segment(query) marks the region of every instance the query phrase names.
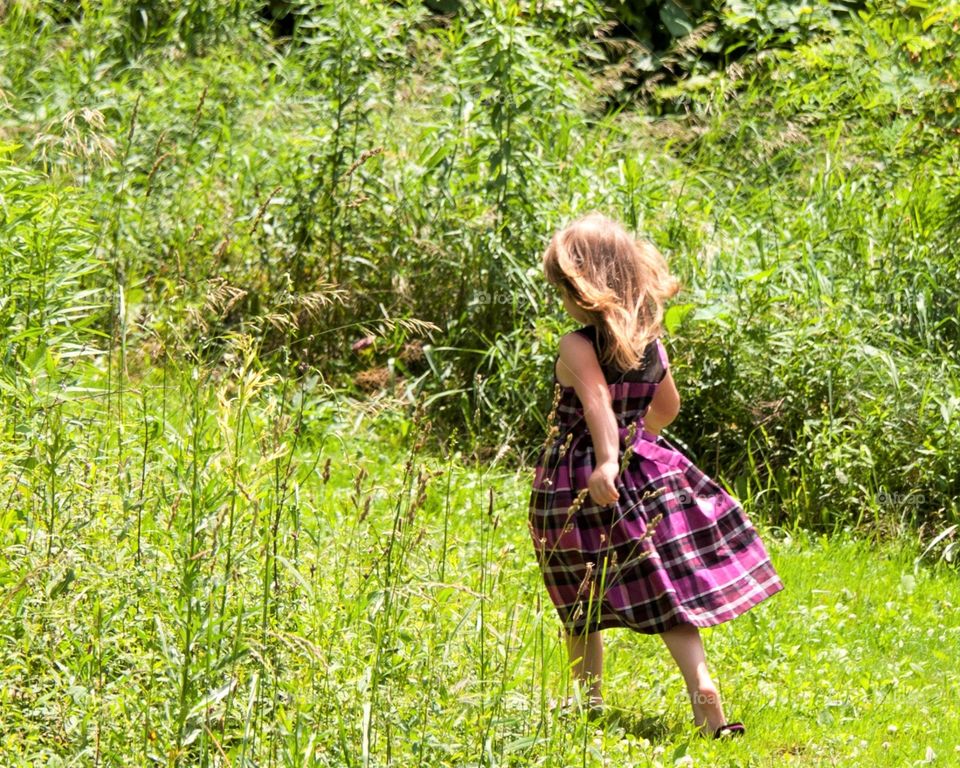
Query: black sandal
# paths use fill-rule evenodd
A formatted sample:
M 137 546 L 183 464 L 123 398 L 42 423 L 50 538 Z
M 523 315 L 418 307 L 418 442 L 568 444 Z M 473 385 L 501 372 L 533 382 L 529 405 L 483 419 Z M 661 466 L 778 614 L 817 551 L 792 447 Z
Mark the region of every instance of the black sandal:
M 727 723 L 717 728 L 713 735 L 713 739 L 718 739 L 724 736 L 741 736 L 745 734 L 745 726 L 740 722 L 734 722 L 732 723 Z

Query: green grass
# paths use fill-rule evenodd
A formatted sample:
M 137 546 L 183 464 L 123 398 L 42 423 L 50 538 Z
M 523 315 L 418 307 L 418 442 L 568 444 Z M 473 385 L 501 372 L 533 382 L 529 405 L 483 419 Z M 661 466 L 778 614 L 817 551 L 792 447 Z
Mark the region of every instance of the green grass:
M 614 717 L 606 722 L 558 720 L 546 703 L 572 691 L 557 620 L 541 582 L 525 521 L 532 472 L 499 464 L 470 469 L 459 449 L 446 456 L 424 452 L 424 424 L 347 405 L 334 413 L 307 387 L 287 404 L 238 355 L 236 367 L 217 381 L 182 371 L 163 380 L 157 372 L 129 390 L 124 457 L 132 476 L 127 499 L 117 490 L 117 449 L 94 400 L 64 405 L 65 432 L 73 444 L 71 463 L 57 468 L 60 505 L 49 536 L 46 518 L 33 518 L 51 471 L 35 469 L 7 488 L 0 587 L 1 752 L 4 765 L 516 765 L 672 764 L 685 753 L 698 765 L 862 764 L 899 766 L 923 759 L 929 746 L 944 761 L 955 759 L 960 733 L 956 709 L 960 588 L 954 572 L 923 562 L 914 573 L 915 546 L 760 527 L 787 589 L 733 622 L 703 631 L 708 659 L 731 718 L 746 722 L 748 739 L 725 745 L 696 741 L 681 678 L 660 639 L 615 629 L 606 633 L 605 694 Z
M 960 457 L 958 83 L 957 4 L 871 2 L 827 35 L 812 28 L 787 48 L 750 53 L 729 69 L 614 98 L 625 109 L 606 113 L 600 95 L 619 84 L 584 59 L 598 15 L 587 3 L 531 16 L 512 1 L 480 0 L 452 20 L 431 15 L 421 3 L 307 3 L 298 47 L 273 42 L 251 3 L 89 4 L 71 20 L 60 5 L 37 0 L 0 8 L 0 695 L 0 766 L 674 765 L 688 755 L 697 765 L 886 765 L 953 764 L 957 757 L 957 534 Z M 730 719 L 747 722 L 747 739 L 725 745 L 696 741 L 680 677 L 658 637 L 607 633 L 607 722 L 559 721 L 546 707 L 570 688 L 558 622 L 542 584 L 525 524 L 533 454 L 541 439 L 557 339 L 567 324 L 536 265 L 553 226 L 598 206 L 655 240 L 686 285 L 667 315 L 667 343 L 684 407 L 669 434 L 739 497 L 761 531 L 787 589 L 733 623 L 703 631 Z M 936 543 L 915 573 L 914 557 Z
M 338 391 L 379 393 L 427 403 L 436 424 L 522 462 L 542 435 L 557 337 L 570 326 L 537 266 L 551 231 L 587 209 L 600 208 L 657 243 L 685 288 L 668 312 L 667 341 L 686 407 L 673 430 L 707 468 L 762 504 L 772 520 L 826 529 L 873 520 L 891 529 L 925 527 L 928 540 L 958 520 L 960 420 L 958 261 L 960 59 L 955 44 L 960 5 L 872 0 L 856 13 L 830 15 L 821 3 L 789 22 L 784 46 L 748 53 L 725 69 L 702 72 L 633 94 L 616 91 L 617 111 L 603 99 L 623 83 L 589 57 L 604 11 L 585 2 L 535 12 L 512 0 L 476 0 L 453 19 L 432 15 L 421 2 L 306 3 L 296 45 L 275 42 L 250 3 L 198 3 L 177 14 L 158 2 L 141 30 L 134 7 L 122 2 L 93 6 L 67 23 L 63 8 L 39 0 L 11 4 L 0 30 L 0 129 L 2 178 L 31 177 L 30 188 L 3 194 L 32 215 L 1 235 L 28 270 L 0 266 L 1 297 L 0 330 L 12 329 L 16 349 L 2 355 L 7 368 L 54 339 L 33 327 L 40 318 L 83 320 L 98 334 L 87 341 L 115 363 L 129 351 L 162 347 L 166 356 L 218 361 L 226 333 L 254 336 L 261 358 L 281 375 L 307 365 Z M 778 39 L 769 25 L 792 16 L 778 4 L 737 3 L 724 16 L 753 43 Z M 78 289 L 94 298 L 63 315 Z M 355 353 L 350 345 L 366 336 L 374 343 Z M 882 500 L 910 497 L 908 510 Z M 45 241 L 76 251 L 69 260 Z

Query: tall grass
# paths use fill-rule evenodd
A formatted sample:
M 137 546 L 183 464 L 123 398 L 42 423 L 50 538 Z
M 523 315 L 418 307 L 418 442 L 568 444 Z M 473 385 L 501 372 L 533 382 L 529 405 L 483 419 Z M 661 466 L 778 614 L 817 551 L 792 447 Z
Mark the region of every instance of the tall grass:
M 148 451 L 141 540 L 116 493 L 111 457 L 99 457 L 101 440 L 112 442 L 112 427 L 99 418 L 73 426 L 75 467 L 60 480 L 64 492 L 84 499 L 59 539 L 55 559 L 46 558 L 44 523 L 19 520 L 4 527 L 2 584 L 5 686 L 0 753 L 11 766 L 73 760 L 106 765 L 373 765 L 391 762 L 521 764 L 555 760 L 598 765 L 605 759 L 657 766 L 688 753 L 697 765 L 723 759 L 721 746 L 690 741 L 682 684 L 659 641 L 611 634 L 607 639 L 606 695 L 613 712 L 606 724 L 561 717 L 550 706 L 570 685 L 563 643 L 533 560 L 523 522 L 529 478 L 501 464 L 477 470 L 426 452 L 428 424 L 421 416 L 330 412 L 327 392 L 303 386 L 285 403 L 239 339 L 233 365 L 221 374 L 194 364 L 164 380 L 159 370 L 146 375 L 126 402 L 130 424 L 147 401 L 148 422 L 158 424 L 155 439 L 127 446 L 131 458 Z M 926 746 L 948 755 L 957 726 L 949 716 L 903 740 L 875 724 L 922 722 L 949 701 L 951 624 L 937 606 L 952 598 L 950 576 L 923 563 L 913 571 L 909 549 L 883 558 L 839 536 L 833 544 L 800 534 L 765 537 L 795 597 L 709 636 L 711 655 L 731 711 L 747 719 L 755 734 L 736 759 L 749 760 L 785 748 L 852 765 L 866 752 L 877 766 L 923 756 Z M 896 666 L 875 649 L 905 641 Z M 23 479 L 21 495 L 46 482 L 40 474 Z M 943 667 L 922 665 L 923 655 L 945 654 Z M 80 413 L 91 405 L 70 399 L 63 409 Z M 878 626 L 853 620 L 852 613 L 878 616 Z M 21 537 L 33 529 L 40 546 L 25 546 Z M 286 468 L 288 499 L 277 517 Z
M 224 16 L 180 17 L 134 50 L 113 45 L 117 8 L 90 10 L 58 28 L 52 16 L 11 8 L 4 36 L 12 116 L 63 104 L 59 118 L 8 122 L 24 142 L 16 157 L 89 188 L 111 269 L 90 284 L 113 292 L 114 312 L 98 316 L 108 355 L 125 361 L 130 345 L 187 346 L 211 362 L 224 353 L 218 337 L 230 331 L 252 332 L 269 358 L 315 365 L 336 388 L 428 401 L 441 433 L 457 427 L 487 446 L 481 453 L 526 458 L 542 430 L 556 341 L 567 323 L 538 271 L 538 255 L 553 228 L 585 209 L 601 207 L 649 237 L 666 253 L 686 288 L 667 318 L 685 409 L 671 433 L 716 474 L 726 475 L 743 492 L 764 488 L 763 507 L 775 519 L 833 528 L 872 519 L 897 528 L 908 521 L 936 526 L 954 518 L 955 365 L 958 328 L 955 247 L 957 59 L 951 47 L 956 8 L 901 11 L 877 2 L 844 21 L 842 33 L 811 25 L 790 50 L 773 48 L 740 58 L 725 71 L 647 89 L 641 105 L 603 114 L 603 91 L 580 55 L 591 48 L 575 34 L 603 24 L 595 6 L 531 15 L 515 2 L 477 2 L 451 17 L 435 17 L 419 4 L 303 4 L 296 37 L 279 47 L 240 5 Z M 210 47 L 180 44 L 209 20 Z M 60 45 L 83 53 L 84 71 L 58 53 Z M 125 372 L 121 364 L 109 389 L 122 400 Z M 932 435 L 931 449 L 918 457 L 910 446 Z M 124 443 L 123 411 L 117 410 L 117 440 Z M 354 353 L 352 345 L 372 336 L 373 345 Z M 230 51 L 242 42 L 248 52 L 239 61 Z M 888 411 L 865 405 L 896 401 Z
M 71 15 L 48 3 L 11 4 L 0 27 L 3 103 L 0 158 L 0 463 L 0 630 L 3 634 L 0 751 L 6 764 L 329 765 L 667 762 L 650 740 L 668 739 L 672 758 L 721 759 L 713 746 L 686 742 L 684 702 L 665 700 L 679 680 L 648 647 L 617 641 L 608 684 L 627 715 L 605 732 L 556 720 L 548 701 L 570 682 L 562 646 L 523 533 L 529 478 L 522 464 L 540 442 L 557 339 L 569 325 L 538 272 L 538 256 L 552 228 L 585 209 L 604 207 L 663 248 L 687 289 L 667 315 L 668 345 L 685 407 L 670 434 L 780 535 L 769 539 L 794 583 L 844 596 L 833 604 L 783 603 L 716 635 L 719 664 L 752 655 L 772 660 L 775 680 L 749 665 L 732 674 L 745 699 L 755 698 L 763 749 L 805 750 L 811 759 L 898 764 L 948 752 L 958 729 L 929 689 L 944 676 L 923 660 L 935 657 L 951 670 L 951 623 L 937 613 L 950 581 L 907 560 L 868 561 L 857 547 L 803 536 L 802 530 L 896 534 L 917 527 L 931 561 L 955 551 L 949 532 L 957 520 L 957 149 L 955 9 L 871 4 L 830 39 L 813 34 L 791 50 L 760 52 L 713 76 L 680 80 L 610 114 L 573 31 L 599 24 L 595 7 L 531 14 L 517 2 L 475 2 L 454 17 L 432 16 L 419 3 L 302 4 L 304 22 L 287 48 L 271 42 L 251 5 L 102 4 Z M 911 721 L 944 726 L 883 747 L 871 723 L 896 717 L 889 698 L 902 689 Z M 850 618 L 848 584 L 865 584 L 856 612 L 885 618 L 876 628 Z M 882 661 L 898 639 L 910 641 L 912 671 Z M 874 649 L 860 679 L 844 656 Z M 796 694 L 786 703 L 771 694 L 778 685 Z M 817 628 L 815 646 L 795 628 Z

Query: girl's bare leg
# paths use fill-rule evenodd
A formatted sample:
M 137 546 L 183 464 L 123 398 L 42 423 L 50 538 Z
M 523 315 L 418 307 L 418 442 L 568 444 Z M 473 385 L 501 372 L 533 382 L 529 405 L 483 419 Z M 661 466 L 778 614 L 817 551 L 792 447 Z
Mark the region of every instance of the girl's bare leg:
M 573 664 L 573 671 L 576 679 L 580 684 L 588 689 L 587 700 L 588 705 L 602 705 L 602 666 L 603 656 L 602 633 L 597 631 L 586 634 L 565 630 L 566 643 L 570 660 Z
M 702 728 L 705 723 L 711 734 L 726 721 L 718 693 L 707 668 L 704 649 L 698 627 L 690 624 L 682 624 L 660 634 L 677 664 L 684 678 L 694 714 L 695 725 Z

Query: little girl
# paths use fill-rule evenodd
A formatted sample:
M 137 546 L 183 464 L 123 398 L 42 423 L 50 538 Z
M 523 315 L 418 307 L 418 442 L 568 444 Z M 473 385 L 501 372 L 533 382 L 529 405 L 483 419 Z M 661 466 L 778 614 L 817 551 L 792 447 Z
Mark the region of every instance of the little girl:
M 635 241 L 619 224 L 595 212 L 572 223 L 553 237 L 542 258 L 545 277 L 560 291 L 566 311 L 584 326 L 561 337 L 554 374 L 555 391 L 548 438 L 538 456 L 529 509 L 529 527 L 544 582 L 564 628 L 567 647 L 578 683 L 589 688 L 591 712 L 601 712 L 602 629 L 620 627 L 661 636 L 683 675 L 699 733 L 715 737 L 744 734 L 743 723 L 727 723 L 715 685 L 707 668 L 699 629 L 731 620 L 784 588 L 754 527 L 738 503 L 658 432 L 676 418 L 680 402 L 660 336 L 664 302 L 680 289 L 660 253 L 649 243 Z

